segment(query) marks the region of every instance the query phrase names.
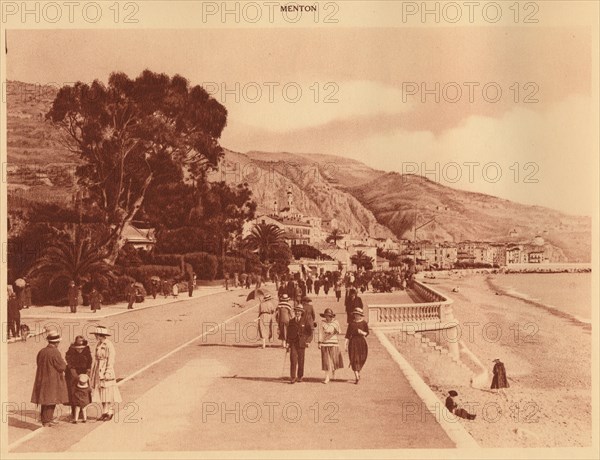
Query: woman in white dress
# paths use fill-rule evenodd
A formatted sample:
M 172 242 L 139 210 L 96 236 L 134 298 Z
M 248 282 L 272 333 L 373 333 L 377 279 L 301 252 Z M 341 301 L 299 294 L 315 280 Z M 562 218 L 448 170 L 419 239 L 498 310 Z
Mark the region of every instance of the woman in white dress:
M 116 354 L 114 344 L 107 338 L 111 335 L 106 327 L 98 326 L 93 333 L 97 339 L 97 343 L 95 351 L 95 359 L 90 374 L 90 385 L 92 388 L 92 400 L 95 402 L 100 402 L 102 406 L 102 414 L 99 421 L 110 421 L 113 417 L 114 412 L 113 403 L 122 401 L 119 389 L 116 384 L 115 363 Z

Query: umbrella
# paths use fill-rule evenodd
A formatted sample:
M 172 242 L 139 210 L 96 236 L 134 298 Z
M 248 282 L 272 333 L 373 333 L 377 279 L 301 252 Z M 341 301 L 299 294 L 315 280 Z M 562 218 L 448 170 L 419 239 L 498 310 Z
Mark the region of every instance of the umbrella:
M 250 292 L 247 297 L 246 300 L 247 301 L 255 299 L 255 298 L 260 296 L 264 296 L 267 294 L 272 294 L 267 289 L 261 288 L 260 289 L 256 289 Z
M 26 286 L 26 281 L 24 279 L 20 278 L 13 283 L 16 285 L 16 286 L 21 288 Z

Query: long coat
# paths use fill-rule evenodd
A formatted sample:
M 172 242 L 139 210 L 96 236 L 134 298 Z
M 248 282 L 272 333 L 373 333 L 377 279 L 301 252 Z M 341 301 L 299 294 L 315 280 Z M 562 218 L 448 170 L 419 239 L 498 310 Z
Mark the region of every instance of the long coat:
M 287 332 L 287 342 L 296 344 L 299 348 L 306 348 L 308 344 L 312 341 L 313 333 L 313 323 L 312 319 L 307 317 L 305 312 L 303 314 L 299 321 L 294 318 L 290 320 Z
M 66 354 L 67 368 L 65 374 L 65 378 L 67 385 L 68 394 L 71 405 L 75 405 L 73 398 L 73 388 L 77 385 L 79 376 L 81 374 L 87 374 L 90 372 L 92 365 L 92 359 L 90 347 L 87 346 L 80 352 L 75 349 L 72 344 Z
M 31 399 L 31 403 L 45 405 L 68 404 L 68 398 L 67 387 L 64 374 L 66 368 L 66 364 L 59 351 L 54 345 L 49 345 L 38 352 L 37 359 L 37 370 Z
M 498 362 L 494 365 L 493 372 L 493 378 L 491 386 L 492 389 L 508 388 L 509 386 L 507 379 L 505 367 L 502 362 Z

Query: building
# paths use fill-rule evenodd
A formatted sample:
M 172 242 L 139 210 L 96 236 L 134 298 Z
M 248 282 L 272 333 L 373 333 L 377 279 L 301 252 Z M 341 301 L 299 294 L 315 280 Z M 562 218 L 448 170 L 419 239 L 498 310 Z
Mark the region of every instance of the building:
M 123 229 L 122 235 L 126 242 L 126 244 L 130 244 L 136 249 L 141 249 L 147 251 L 151 251 L 156 243 L 155 230 L 153 229 L 141 229 L 131 224 L 127 224 Z

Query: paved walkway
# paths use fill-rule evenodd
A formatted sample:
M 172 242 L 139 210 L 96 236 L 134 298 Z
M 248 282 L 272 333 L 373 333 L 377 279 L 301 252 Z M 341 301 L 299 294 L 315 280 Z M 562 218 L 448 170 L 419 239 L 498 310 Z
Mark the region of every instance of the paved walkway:
M 59 424 L 18 447 L 14 451 L 131 451 L 264 450 L 438 448 L 455 446 L 431 414 L 424 413 L 424 406 L 399 368 L 373 334 L 368 338 L 369 356 L 359 384 L 355 386 L 352 371 L 347 368 L 338 371 L 336 380 L 327 385 L 321 384 L 320 354 L 314 342 L 307 351 L 305 382 L 293 385 L 288 384 L 289 357 L 277 342 L 265 350 L 257 347 L 255 309 L 231 310 L 232 292 L 214 296 L 214 305 L 221 304 L 218 315 L 210 314 L 216 321 L 234 317 L 216 332 L 203 327 L 204 336 L 196 335 L 177 347 L 163 348 L 162 355 L 152 351 L 144 361 L 146 365 L 173 349 L 178 350 L 120 386 L 124 397 L 119 414 L 112 422 L 78 425 Z M 344 328 L 343 304 L 330 295 L 326 301 L 322 296 L 313 302 L 318 313 L 332 306 Z M 173 315 L 186 308 L 187 302 L 167 307 Z M 364 296 L 368 303 L 382 303 L 378 297 Z M 156 334 L 158 328 L 144 332 Z

